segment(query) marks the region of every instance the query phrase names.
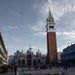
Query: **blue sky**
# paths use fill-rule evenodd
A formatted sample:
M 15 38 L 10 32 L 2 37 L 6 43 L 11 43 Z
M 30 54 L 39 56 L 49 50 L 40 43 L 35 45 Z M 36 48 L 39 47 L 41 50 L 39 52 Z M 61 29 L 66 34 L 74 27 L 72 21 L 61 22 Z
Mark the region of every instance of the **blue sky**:
M 51 11 L 56 23 L 57 42 L 57 45 L 58 51 L 62 51 L 64 48 L 73 43 L 75 43 L 75 0 L 63 0 L 65 1 L 61 0 L 0 0 L 0 31 L 2 32 L 4 41 L 5 41 L 5 44 L 9 54 L 13 54 L 15 51 L 20 49 L 21 51 L 23 48 L 24 52 L 31 46 L 29 45 L 31 45 L 33 49 L 34 53 L 35 52 L 39 49 L 41 52 L 45 54 L 47 52 L 46 41 L 46 31 L 45 27 L 46 23 L 46 19 L 48 15 L 48 7 L 50 6 Z

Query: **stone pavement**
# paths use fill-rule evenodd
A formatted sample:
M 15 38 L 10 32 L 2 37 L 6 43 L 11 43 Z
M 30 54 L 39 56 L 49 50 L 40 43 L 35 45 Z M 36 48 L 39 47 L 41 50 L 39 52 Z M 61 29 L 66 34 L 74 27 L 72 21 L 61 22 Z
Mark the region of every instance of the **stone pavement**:
M 75 68 L 66 68 L 68 69 L 60 68 L 54 68 L 56 67 L 49 69 L 45 69 L 33 70 L 24 70 L 24 68 L 19 68 L 17 72 L 18 75 L 26 75 L 30 74 L 35 75 L 43 75 L 46 74 L 44 75 L 50 74 L 54 75 L 52 74 L 64 75 L 75 75 Z
M 14 72 L 7 72 L 5 73 L 0 73 L 0 75 L 15 75 Z

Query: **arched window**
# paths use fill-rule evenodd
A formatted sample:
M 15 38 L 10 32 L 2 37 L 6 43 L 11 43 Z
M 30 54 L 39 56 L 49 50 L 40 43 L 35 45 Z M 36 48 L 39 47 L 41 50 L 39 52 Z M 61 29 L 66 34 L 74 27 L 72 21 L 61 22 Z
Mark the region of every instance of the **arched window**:
M 18 64 L 21 65 L 20 59 L 19 61 L 18 59 Z
M 22 60 L 22 65 L 25 65 L 25 60 Z

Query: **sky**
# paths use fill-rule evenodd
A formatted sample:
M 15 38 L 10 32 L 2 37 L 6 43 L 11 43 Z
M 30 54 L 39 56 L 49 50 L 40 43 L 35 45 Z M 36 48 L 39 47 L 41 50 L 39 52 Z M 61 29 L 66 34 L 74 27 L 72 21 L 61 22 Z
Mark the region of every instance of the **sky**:
M 46 41 L 47 43 L 46 34 L 46 29 L 45 27 L 47 23 L 46 24 L 46 19 L 48 16 L 49 7 L 50 7 L 52 15 L 53 15 L 55 22 L 56 27 L 57 47 L 58 51 L 63 51 L 63 49 L 72 44 L 75 43 L 75 0 L 0 0 L 0 30 L 2 33 L 3 38 L 5 43 L 6 49 L 8 50 L 8 54 L 10 55 L 14 53 L 17 50 L 23 50 L 24 52 L 31 46 L 34 53 L 39 49 L 43 54 L 46 54 L 47 50 L 47 45 Z

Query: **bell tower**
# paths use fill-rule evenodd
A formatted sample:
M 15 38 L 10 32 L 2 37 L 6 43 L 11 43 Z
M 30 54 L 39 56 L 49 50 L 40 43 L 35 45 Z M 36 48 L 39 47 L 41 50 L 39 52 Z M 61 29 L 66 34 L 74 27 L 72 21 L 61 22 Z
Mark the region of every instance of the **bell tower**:
M 51 13 L 50 8 L 49 9 L 48 17 L 46 21 L 47 23 L 46 27 L 47 35 L 47 63 L 49 64 L 58 62 L 57 61 L 57 48 L 56 37 L 55 24 L 54 19 Z

